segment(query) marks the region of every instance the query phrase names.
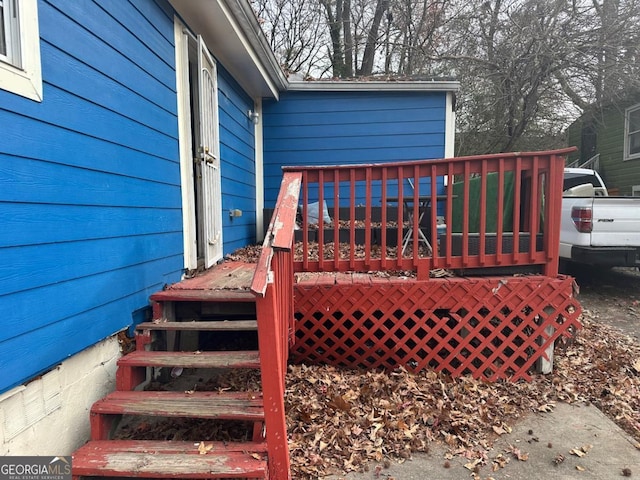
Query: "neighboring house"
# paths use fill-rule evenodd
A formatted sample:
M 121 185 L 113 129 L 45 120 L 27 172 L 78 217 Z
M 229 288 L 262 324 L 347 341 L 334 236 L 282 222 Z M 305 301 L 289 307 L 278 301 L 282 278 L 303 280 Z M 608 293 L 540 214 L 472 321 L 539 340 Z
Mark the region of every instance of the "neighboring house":
M 576 162 L 580 165 L 592 158 L 599 156 L 596 166 L 610 190 L 621 195 L 640 195 L 640 92 L 628 96 L 625 100 L 599 108 L 595 108 L 586 112 L 568 128 L 568 144 L 578 146 L 580 150 L 568 158 L 568 163 Z
M 453 98 L 457 82 L 288 84 L 247 1 L 239 0 L 22 0 L 0 3 L 0 14 L 6 21 L 0 37 L 0 123 L 4 127 L 0 149 L 0 304 L 4 318 L 0 341 L 0 454 L 67 454 L 87 439 L 89 405 L 113 388 L 115 363 L 120 354 L 117 334 L 148 317 L 149 295 L 178 280 L 186 273 L 206 268 L 237 248 L 258 241 L 264 225 L 263 206 L 273 203 L 280 180 L 279 167 L 284 164 L 371 162 L 448 156 L 453 152 Z

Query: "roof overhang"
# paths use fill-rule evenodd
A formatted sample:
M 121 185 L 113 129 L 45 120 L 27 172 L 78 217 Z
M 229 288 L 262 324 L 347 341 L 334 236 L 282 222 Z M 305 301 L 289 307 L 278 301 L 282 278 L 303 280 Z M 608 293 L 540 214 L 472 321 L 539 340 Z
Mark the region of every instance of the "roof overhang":
M 170 0 L 171 5 L 193 31 L 201 35 L 213 54 L 253 98 L 267 97 L 278 98 L 279 92 L 285 90 L 288 82 L 263 33 L 249 2 L 245 0 Z
M 287 90 L 292 91 L 330 91 L 353 92 L 360 91 L 364 92 L 379 91 L 446 91 L 457 92 L 460 88 L 460 82 L 451 80 L 430 80 L 408 81 L 401 80 L 395 81 L 365 80 L 337 80 L 335 81 L 289 81 Z

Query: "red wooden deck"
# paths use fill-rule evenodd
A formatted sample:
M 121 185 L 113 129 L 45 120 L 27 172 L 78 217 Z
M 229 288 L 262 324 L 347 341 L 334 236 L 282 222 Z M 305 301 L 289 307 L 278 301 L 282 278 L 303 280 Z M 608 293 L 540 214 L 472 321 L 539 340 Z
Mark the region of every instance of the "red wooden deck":
M 330 363 L 352 367 L 395 368 L 402 366 L 412 371 L 429 368 L 452 375 L 469 375 L 485 379 L 529 379 L 535 363 L 551 354 L 554 341 L 561 336 L 571 336 L 579 327 L 580 306 L 575 297 L 573 279 L 557 274 L 563 158 L 573 149 L 555 151 L 501 154 L 449 159 L 380 164 L 285 168 L 280 191 L 257 265 L 226 262 L 197 277 L 171 286 L 151 297 L 156 302 L 191 301 L 255 301 L 257 319 L 268 456 L 269 478 L 288 479 L 290 475 L 284 402 L 287 360 Z M 310 205 L 328 206 L 332 222 L 311 222 Z M 435 268 L 488 276 L 429 278 Z M 398 278 L 384 271 L 412 270 L 417 278 Z M 443 234 L 438 231 L 439 213 L 448 227 Z M 378 210 L 380 229 L 371 219 Z M 423 199 L 428 199 L 432 209 L 422 209 Z M 296 246 L 297 222 L 302 244 Z M 459 200 L 459 207 L 454 210 L 453 199 Z M 463 187 L 454 194 L 454 183 Z

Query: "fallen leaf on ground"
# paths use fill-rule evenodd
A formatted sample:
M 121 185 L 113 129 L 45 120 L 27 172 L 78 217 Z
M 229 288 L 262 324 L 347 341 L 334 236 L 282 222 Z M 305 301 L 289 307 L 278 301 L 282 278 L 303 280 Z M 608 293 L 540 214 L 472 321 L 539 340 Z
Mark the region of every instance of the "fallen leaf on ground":
M 568 452 L 571 454 L 577 456 L 581 458 L 585 456 L 587 454 L 580 449 L 572 449 Z
M 203 455 L 206 454 L 213 449 L 213 443 L 207 444 L 205 443 L 207 442 L 200 442 L 198 445 L 198 450 L 199 454 Z

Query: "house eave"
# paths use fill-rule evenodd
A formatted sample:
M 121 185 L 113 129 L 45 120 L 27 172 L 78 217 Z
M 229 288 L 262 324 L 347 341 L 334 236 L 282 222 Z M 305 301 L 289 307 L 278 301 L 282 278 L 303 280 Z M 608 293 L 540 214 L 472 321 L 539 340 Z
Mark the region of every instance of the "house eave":
M 214 55 L 253 98 L 278 98 L 280 92 L 287 88 L 287 80 L 274 55 L 249 3 L 243 0 L 170 0 L 171 4 L 179 15 L 193 31 L 200 34 Z
M 288 91 L 338 91 L 342 92 L 371 91 L 428 91 L 455 92 L 460 89 L 460 85 L 459 81 L 445 80 L 403 81 L 360 81 L 338 80 L 336 81 L 290 81 L 288 85 Z

